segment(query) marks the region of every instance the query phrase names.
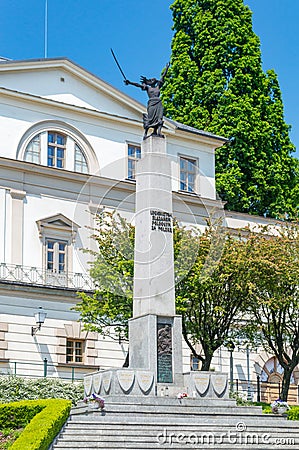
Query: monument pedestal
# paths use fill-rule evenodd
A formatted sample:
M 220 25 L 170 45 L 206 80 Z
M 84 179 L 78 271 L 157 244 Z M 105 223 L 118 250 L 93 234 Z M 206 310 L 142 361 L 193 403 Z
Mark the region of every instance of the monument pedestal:
M 172 383 L 179 387 L 183 385 L 182 362 L 182 320 L 180 316 L 166 317 L 151 315 L 147 315 L 129 320 L 129 337 L 130 347 L 129 354 L 130 358 L 129 367 L 148 369 L 154 373 L 156 383 Z

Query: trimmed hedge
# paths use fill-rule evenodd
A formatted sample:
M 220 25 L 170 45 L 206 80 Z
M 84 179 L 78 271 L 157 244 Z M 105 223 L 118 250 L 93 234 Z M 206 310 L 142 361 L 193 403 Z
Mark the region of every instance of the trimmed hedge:
M 37 401 L 33 402 L 23 401 L 21 402 L 15 402 L 7 404 L 0 404 L 0 429 L 7 428 L 14 428 L 12 429 L 20 428 L 24 428 L 33 418 L 37 414 L 43 410 L 44 406 Z
M 71 401 L 62 399 L 48 399 L 46 400 L 26 400 L 0 405 L 0 428 L 5 428 L 9 427 L 16 428 L 25 426 L 24 430 L 19 437 L 10 448 L 13 450 L 47 450 L 50 445 L 61 429 L 68 417 L 71 407 Z

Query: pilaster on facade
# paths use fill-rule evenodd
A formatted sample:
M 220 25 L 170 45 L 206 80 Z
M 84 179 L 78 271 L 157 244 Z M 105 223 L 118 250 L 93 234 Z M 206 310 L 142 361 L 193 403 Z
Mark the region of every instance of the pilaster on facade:
M 8 344 L 6 338 L 6 334 L 8 331 L 8 324 L 4 322 L 0 322 L 0 360 L 6 360 L 6 353 L 8 346 Z
M 23 265 L 23 249 L 24 227 L 24 200 L 26 197 L 26 192 L 20 190 L 10 189 L 11 201 L 11 263 Z

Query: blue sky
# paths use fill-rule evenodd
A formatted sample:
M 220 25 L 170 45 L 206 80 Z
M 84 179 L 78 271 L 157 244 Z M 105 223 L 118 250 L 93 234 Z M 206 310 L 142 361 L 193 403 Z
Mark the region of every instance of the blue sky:
M 95 74 L 143 103 L 147 101 L 146 94 L 131 86 L 125 86 L 109 51 L 113 48 L 127 77 L 138 82 L 140 75 L 158 76 L 169 58 L 172 34 L 172 15 L 170 10 L 171 0 L 84 0 L 48 0 L 48 57 L 66 56 Z M 299 158 L 299 92 L 298 88 L 299 72 L 298 30 L 299 14 L 299 0 L 245 0 L 244 3 L 248 5 L 253 12 L 253 29 L 260 38 L 264 71 L 272 68 L 277 72 L 284 102 L 286 122 L 292 126 L 291 138 L 297 149 L 296 154 Z M 44 32 L 45 0 L 0 0 L 0 55 L 13 59 L 43 58 L 45 53 Z

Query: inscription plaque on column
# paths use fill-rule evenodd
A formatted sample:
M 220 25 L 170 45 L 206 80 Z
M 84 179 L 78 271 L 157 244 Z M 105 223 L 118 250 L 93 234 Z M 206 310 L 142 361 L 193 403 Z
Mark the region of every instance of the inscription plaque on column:
M 172 227 L 172 214 L 168 212 L 155 210 L 151 210 L 150 212 L 151 216 L 151 227 L 152 231 L 159 231 L 172 233 L 173 232 Z
M 162 323 L 158 323 L 157 328 L 157 379 L 158 383 L 173 383 L 173 376 L 172 353 L 172 327 L 170 324 Z

